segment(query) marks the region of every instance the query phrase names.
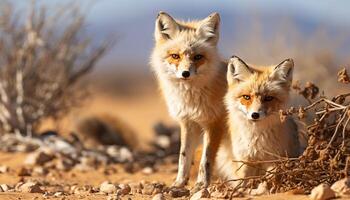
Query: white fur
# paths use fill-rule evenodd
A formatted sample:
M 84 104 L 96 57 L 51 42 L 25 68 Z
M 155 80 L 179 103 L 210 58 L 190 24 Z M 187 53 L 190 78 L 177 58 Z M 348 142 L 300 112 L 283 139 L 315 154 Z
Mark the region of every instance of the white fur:
M 216 94 L 218 87 L 225 87 L 224 85 L 226 81 L 224 80 L 225 72 L 224 66 L 220 63 L 220 59 L 218 55 L 213 58 L 211 58 L 213 62 L 206 66 L 201 66 L 196 73 L 192 72 L 191 77 L 187 80 L 182 80 L 182 76 L 179 75 L 182 71 L 177 72 L 175 67 L 164 61 L 160 60 L 161 58 L 157 51 L 155 51 L 151 58 L 151 64 L 157 76 L 162 89 L 170 115 L 177 120 L 192 120 L 200 124 L 206 123 L 214 120 L 221 116 L 225 111 L 222 101 L 213 102 L 214 97 L 212 96 Z M 212 103 L 218 103 L 215 105 Z
M 151 57 L 151 64 L 156 76 L 167 105 L 168 110 L 171 116 L 181 124 L 181 144 L 179 160 L 179 168 L 177 177 L 174 186 L 182 186 L 188 182 L 190 168 L 196 144 L 201 140 L 202 132 L 204 137 L 202 158 L 200 163 L 200 167 L 196 187 L 207 186 L 209 183 L 211 163 L 208 157 L 212 158 L 217 149 L 213 150 L 210 145 L 210 138 L 219 134 L 220 128 L 216 129 L 215 125 L 222 123 L 222 127 L 226 126 L 223 120 L 226 113 L 223 101 L 227 85 L 225 77 L 226 75 L 226 68 L 219 57 L 216 46 L 218 38 L 218 24 L 220 19 L 218 14 L 213 14 L 201 22 L 198 22 L 199 26 L 194 23 L 185 25 L 173 20 L 169 15 L 161 14 L 156 23 L 156 39 L 159 43 L 154 50 Z M 168 63 L 169 51 L 175 49 L 183 56 L 184 56 L 177 66 Z M 199 67 L 195 67 L 195 63 L 190 58 L 196 54 L 203 54 L 205 61 Z M 166 32 L 157 29 L 163 27 L 162 22 L 166 23 L 167 27 L 172 27 L 177 30 L 166 30 Z M 191 76 L 185 79 L 181 76 L 183 71 L 189 71 Z
M 233 162 L 233 160 L 240 161 L 256 161 L 273 160 L 278 159 L 278 156 L 285 156 L 294 157 L 299 155 L 300 151 L 297 129 L 296 125 L 292 119 L 287 119 L 285 123 L 281 123 L 278 114 L 268 116 L 262 121 L 252 121 L 242 112 L 236 107 L 237 105 L 232 104 L 229 106 L 230 118 L 230 122 L 234 128 L 235 134 L 231 134 L 228 139 L 230 142 L 226 141 L 219 150 L 218 163 L 219 171 L 224 178 L 231 179 L 242 178 L 242 173 L 236 170 L 240 167 L 241 163 Z M 268 166 L 261 166 L 266 170 Z M 253 173 L 252 175 L 258 175 Z
M 281 157 L 295 157 L 299 155 L 301 150 L 299 142 L 297 126 L 292 118 L 288 118 L 282 123 L 280 119 L 278 109 L 283 109 L 288 99 L 289 89 L 292 73 L 293 63 L 291 59 L 286 60 L 276 67 L 271 72 L 267 71 L 264 73 L 271 73 L 270 77 L 266 74 L 260 75 L 266 79 L 259 79 L 247 65 L 238 58 L 234 58 L 229 62 L 228 81 L 232 85 L 225 97 L 226 107 L 229 113 L 229 120 L 230 134 L 226 135 L 226 139 L 219 150 L 217 161 L 217 166 L 222 177 L 226 179 L 234 179 L 261 174 L 272 168 L 272 164 L 256 164 L 252 166 L 245 165 L 241 162 L 232 162 L 235 161 L 262 161 L 275 160 Z M 249 89 L 253 92 L 258 93 L 259 98 L 265 94 L 274 91 L 275 95 L 279 102 L 279 107 L 271 108 L 265 105 L 263 101 L 255 99 L 248 109 L 244 106 L 236 95 L 240 93 L 240 89 Z M 252 120 L 251 116 L 252 112 L 258 112 L 261 117 L 257 120 Z M 239 76 L 239 81 L 235 80 Z

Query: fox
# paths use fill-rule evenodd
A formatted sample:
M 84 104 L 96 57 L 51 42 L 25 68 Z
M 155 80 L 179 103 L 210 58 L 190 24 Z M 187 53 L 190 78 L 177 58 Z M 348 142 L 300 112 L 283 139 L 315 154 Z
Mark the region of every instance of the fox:
M 228 62 L 227 68 L 227 76 L 228 88 L 225 97 L 225 104 L 228 111 L 228 134 L 225 135 L 217 157 L 217 164 L 221 177 L 228 180 L 240 179 L 252 176 L 262 175 L 268 171 L 273 170 L 273 163 L 263 162 L 274 160 L 281 157 L 298 157 L 301 151 L 298 128 L 292 116 L 283 121 L 280 120 L 279 111 L 287 106 L 292 82 L 294 63 L 292 59 L 286 59 L 279 64 L 265 67 L 254 66 L 246 64 L 243 60 L 234 55 Z
M 177 187 L 183 187 L 188 183 L 191 166 L 196 148 L 199 142 L 203 142 L 201 159 L 200 160 L 197 181 L 192 191 L 196 191 L 209 185 L 215 159 L 221 138 L 226 129 L 226 110 L 223 102 L 227 87 L 226 76 L 226 72 L 227 68 L 225 62 L 220 58 L 217 47 L 219 36 L 220 17 L 218 13 L 213 13 L 201 20 L 184 22 L 180 20 L 176 20 L 168 14 L 160 11 L 155 23 L 155 46 L 152 53 L 150 63 L 160 86 L 160 90 L 165 100 L 170 116 L 178 122 L 180 126 L 180 149 L 177 176 L 172 186 Z

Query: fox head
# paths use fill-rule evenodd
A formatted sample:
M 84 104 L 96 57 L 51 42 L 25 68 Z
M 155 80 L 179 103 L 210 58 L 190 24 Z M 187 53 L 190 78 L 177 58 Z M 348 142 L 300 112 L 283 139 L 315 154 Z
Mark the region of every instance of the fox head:
M 156 70 L 161 72 L 169 78 L 172 79 L 189 81 L 201 77 L 208 77 L 211 71 L 216 70 L 211 67 L 219 62 L 216 46 L 219 38 L 219 30 L 220 18 L 218 13 L 213 13 L 206 18 L 200 21 L 183 22 L 173 19 L 171 16 L 164 12 L 160 12 L 156 20 L 155 27 L 155 31 L 154 35 L 156 44 L 152 57 L 152 65 L 155 65 Z
M 238 57 L 234 56 L 229 60 L 227 76 L 229 87 L 226 97 L 226 104 L 231 113 L 238 114 L 243 114 L 247 120 L 255 122 L 269 117 L 278 115 L 280 109 L 286 106 L 288 100 L 290 88 L 292 81 L 293 70 L 294 64 L 292 59 L 287 59 L 276 66 L 261 68 L 253 68 L 248 65 Z

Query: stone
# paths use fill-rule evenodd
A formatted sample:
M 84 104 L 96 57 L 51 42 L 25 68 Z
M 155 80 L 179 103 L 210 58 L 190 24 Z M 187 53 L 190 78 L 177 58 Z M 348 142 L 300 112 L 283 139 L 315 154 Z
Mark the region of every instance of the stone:
M 150 175 L 150 174 L 154 173 L 154 172 L 153 168 L 149 167 L 146 167 L 142 169 L 142 173 L 146 175 Z
M 37 147 L 35 145 L 27 144 L 18 144 L 17 146 L 16 144 L 14 151 L 19 152 L 29 152 L 36 149 Z
M 49 171 L 45 168 L 40 166 L 37 166 L 33 168 L 33 174 L 40 175 L 46 175 L 48 172 Z
M 131 193 L 134 194 L 142 193 L 143 186 L 141 185 L 143 184 L 137 183 L 130 183 L 129 185 L 131 189 Z
M 71 193 L 79 195 L 87 195 L 92 192 L 93 188 L 92 186 L 88 185 L 80 186 L 74 185 L 73 187 L 72 185 L 70 189 Z
M 210 193 L 210 194 L 212 198 L 219 199 L 225 199 L 229 197 L 228 192 L 220 191 L 216 190 Z M 234 194 L 232 195 L 236 196 L 238 195 Z
M 342 196 L 343 195 L 350 195 L 350 177 L 345 177 L 347 178 L 344 178 L 334 183 L 331 187 L 332 190 L 334 191 L 338 194 Z
M 116 193 L 117 191 L 117 187 L 113 184 L 112 184 L 107 181 L 103 182 L 100 186 L 100 192 L 102 192 L 108 194 Z
M 155 143 L 159 146 L 164 149 L 168 149 L 170 147 L 171 143 L 170 137 L 169 136 L 161 135 L 157 137 Z
M 38 183 L 34 182 L 29 182 L 22 184 L 19 188 L 19 189 L 21 192 L 30 193 L 44 193 L 44 192 L 40 187 Z
M 68 159 L 60 158 L 61 159 L 57 159 L 55 167 L 56 167 L 56 169 L 64 171 L 68 171 L 72 169 L 74 166 L 74 164 L 72 160 Z
M 87 172 L 90 171 L 95 169 L 91 166 L 86 165 L 82 164 L 78 164 L 74 166 L 74 170 L 75 169 L 81 172 Z
M 145 184 L 143 185 L 142 194 L 147 195 L 152 195 L 155 189 L 155 186 L 152 184 Z
M 252 189 L 250 193 L 251 195 L 258 196 L 262 195 L 269 194 L 269 190 L 267 184 L 267 182 L 264 182 L 260 183 L 256 189 Z
M 133 155 L 129 149 L 125 147 L 121 147 L 123 148 L 120 148 L 119 152 L 119 156 L 118 161 L 121 162 L 129 162 L 133 161 Z
M 17 170 L 17 175 L 20 176 L 31 176 L 31 170 L 28 169 L 24 167 L 22 167 Z
M 311 193 L 309 197 L 313 200 L 326 200 L 331 199 L 336 197 L 335 192 L 328 186 L 330 185 L 325 184 L 321 184 L 312 189 Z
M 210 196 L 209 191 L 207 189 L 203 189 L 201 190 L 200 190 L 192 195 L 190 199 L 191 200 L 200 200 L 202 198 L 209 198 Z
M 3 165 L 1 166 L 0 167 L 0 173 L 7 173 L 9 171 L 9 167 L 4 165 Z
M 187 196 L 188 196 L 190 195 L 190 191 L 188 189 L 184 188 L 178 188 L 174 187 L 170 189 L 169 194 L 172 196 L 170 197 L 177 198 Z
M 5 184 L 1 184 L 0 187 L 3 192 L 6 192 L 10 190 L 11 188 L 9 185 Z
M 24 162 L 24 164 L 31 165 L 41 165 L 45 164 L 45 163 L 50 161 L 54 158 L 53 154 L 42 151 L 37 151 L 32 153 L 27 156 Z
M 153 200 L 166 200 L 163 194 L 161 193 L 157 193 L 159 194 L 154 195 L 152 199 Z
M 117 195 L 109 195 L 108 197 L 107 195 L 107 200 L 120 200 L 120 197 Z
M 56 192 L 52 195 L 55 197 L 61 197 L 65 194 L 61 191 L 57 192 Z
M 97 164 L 97 159 L 95 157 L 87 156 L 83 156 L 80 158 L 80 162 L 83 166 L 84 165 L 92 167 L 95 167 L 98 163 Z
M 119 195 L 123 195 L 121 196 L 129 194 L 131 191 L 131 187 L 127 184 L 119 184 L 119 189 L 117 193 Z

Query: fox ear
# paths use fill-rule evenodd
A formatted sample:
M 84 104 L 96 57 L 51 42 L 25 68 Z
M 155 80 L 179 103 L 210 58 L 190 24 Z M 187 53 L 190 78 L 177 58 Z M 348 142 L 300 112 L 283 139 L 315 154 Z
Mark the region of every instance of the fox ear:
M 219 31 L 220 19 L 220 15 L 217 13 L 213 13 L 203 20 L 202 21 L 198 29 L 197 30 L 197 34 L 203 38 L 207 41 L 211 42 L 214 45 L 216 45 L 218 41 L 219 37 Z
M 155 29 L 155 37 L 156 41 L 165 40 L 171 39 L 179 30 L 179 26 L 177 22 L 168 14 L 162 11 L 161 12 L 160 11 L 156 20 Z
M 231 57 L 228 63 L 227 78 L 229 85 L 237 83 L 243 81 L 247 80 L 250 76 L 254 74 L 254 70 L 248 66 L 245 62 L 238 57 L 236 56 L 232 56 L 234 57 Z
M 294 63 L 292 59 L 286 59 L 276 66 L 270 76 L 272 79 L 281 81 L 289 83 L 291 83 L 293 78 L 293 73 Z

